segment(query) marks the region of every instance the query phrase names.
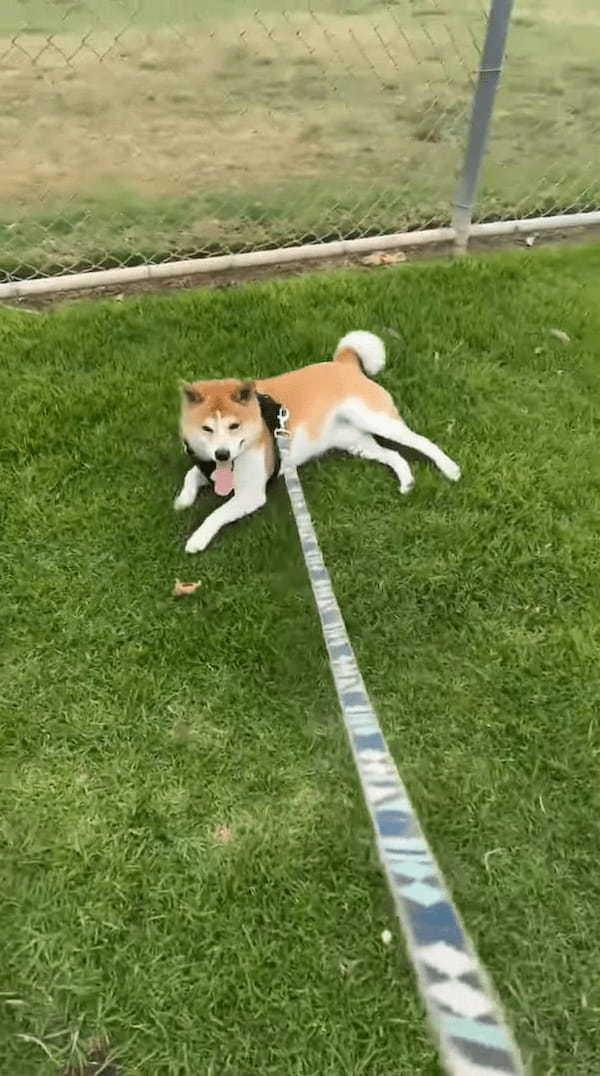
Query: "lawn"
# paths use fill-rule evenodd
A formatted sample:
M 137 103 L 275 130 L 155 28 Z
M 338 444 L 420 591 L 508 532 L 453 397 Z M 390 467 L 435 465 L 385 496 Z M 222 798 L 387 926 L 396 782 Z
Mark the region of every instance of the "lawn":
M 277 245 L 308 239 L 358 235 L 448 223 L 485 26 L 480 0 L 464 0 L 446 10 L 437 0 L 381 2 L 370 0 L 269 1 L 258 7 L 243 0 L 203 4 L 188 0 L 166 6 L 155 0 L 97 0 L 87 3 L 4 0 L 0 17 L 0 277 Z M 490 218 L 599 207 L 600 142 L 597 115 L 600 20 L 592 0 L 571 0 L 567 10 L 558 0 L 542 0 L 515 13 L 478 214 Z
M 363 672 L 393 751 L 482 956 L 494 976 L 535 1076 L 589 1076 L 598 1069 L 600 1021 L 597 943 L 600 925 L 598 753 L 600 509 L 600 248 L 564 253 L 527 252 L 479 261 L 351 272 L 243 288 L 70 305 L 40 316 L 2 309 L 0 456 L 2 623 L 0 828 L 2 833 L 0 945 L 3 1071 L 13 1076 L 74 1076 L 84 1056 L 116 1058 L 110 1076 L 355 1076 L 440 1076 L 377 863 L 339 716 L 284 488 L 276 487 L 264 512 L 223 532 L 205 554 L 187 558 L 182 542 L 212 501 L 209 494 L 183 519 L 170 506 L 185 465 L 177 440 L 177 377 L 270 374 L 328 356 L 341 333 L 358 326 L 380 332 L 388 342 L 389 364 L 383 377 L 411 424 L 440 443 L 465 469 L 457 487 L 421 464 L 412 496 L 402 499 L 390 471 L 362 460 L 325 459 L 302 470 L 305 489 Z M 203 581 L 194 598 L 172 598 L 175 577 Z M 385 928 L 394 930 L 393 946 L 380 943 Z

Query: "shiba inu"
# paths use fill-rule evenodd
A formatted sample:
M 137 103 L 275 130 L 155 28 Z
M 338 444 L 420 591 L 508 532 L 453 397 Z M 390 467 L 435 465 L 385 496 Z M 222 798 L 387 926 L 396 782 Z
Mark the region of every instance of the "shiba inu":
M 340 339 L 331 362 L 319 363 L 272 378 L 249 383 L 233 379 L 194 382 L 183 384 L 180 432 L 187 450 L 193 461 L 174 504 L 176 511 L 192 506 L 200 488 L 212 482 L 217 495 L 230 498 L 209 515 L 184 546 L 189 554 L 204 550 L 222 527 L 259 509 L 265 502 L 268 481 L 278 473 L 279 462 L 274 433 L 279 407 L 286 407 L 289 413 L 290 455 L 296 466 L 334 449 L 385 464 L 397 475 L 401 494 L 409 493 L 415 481 L 402 450 L 430 459 L 448 480 L 457 481 L 461 468 L 430 440 L 412 431 L 401 418 L 390 394 L 372 379 L 385 367 L 385 348 L 382 340 L 370 332 L 354 331 Z

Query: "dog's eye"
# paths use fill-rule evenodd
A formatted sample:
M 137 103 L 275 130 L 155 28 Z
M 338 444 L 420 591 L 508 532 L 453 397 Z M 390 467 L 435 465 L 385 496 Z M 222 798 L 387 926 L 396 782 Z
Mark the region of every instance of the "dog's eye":
M 229 430 L 236 430 L 240 428 L 240 423 L 238 422 L 234 422 L 229 425 Z
M 212 433 L 213 431 L 211 427 L 204 425 L 202 427 L 203 432 Z

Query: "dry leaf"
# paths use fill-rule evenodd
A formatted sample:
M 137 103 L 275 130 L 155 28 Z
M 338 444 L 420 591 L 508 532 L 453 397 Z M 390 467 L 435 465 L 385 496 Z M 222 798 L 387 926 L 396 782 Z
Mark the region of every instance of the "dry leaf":
M 201 586 L 201 582 L 184 583 L 176 579 L 173 590 L 174 596 L 184 596 L 193 594 Z
M 570 343 L 570 337 L 567 333 L 562 330 L 555 328 L 548 330 L 552 336 L 561 342 L 566 345 Z
M 229 826 L 225 825 L 220 825 L 215 832 L 215 837 L 219 844 L 229 843 L 232 840 L 233 836 L 232 830 Z
M 539 346 L 534 349 L 534 353 L 535 355 L 539 355 L 543 353 L 544 351 L 544 347 L 540 346 Z
M 369 255 L 361 259 L 361 263 L 368 266 L 385 266 L 398 264 L 407 261 L 407 256 L 403 251 L 389 252 L 391 253 L 379 251 Z

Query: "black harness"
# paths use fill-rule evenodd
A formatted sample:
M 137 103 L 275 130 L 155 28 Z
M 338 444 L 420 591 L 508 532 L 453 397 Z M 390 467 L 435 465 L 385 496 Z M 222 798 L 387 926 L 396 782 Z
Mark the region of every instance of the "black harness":
M 257 393 L 257 398 L 263 420 L 269 432 L 271 438 L 274 457 L 274 468 L 267 484 L 268 486 L 278 476 L 281 462 L 279 450 L 275 435 L 275 431 L 279 424 L 278 418 L 280 407 L 279 403 L 266 394 Z M 208 481 L 211 481 L 216 465 L 214 460 L 208 460 L 200 459 L 194 452 L 188 442 L 184 440 L 184 447 L 190 459 L 199 469 Z

